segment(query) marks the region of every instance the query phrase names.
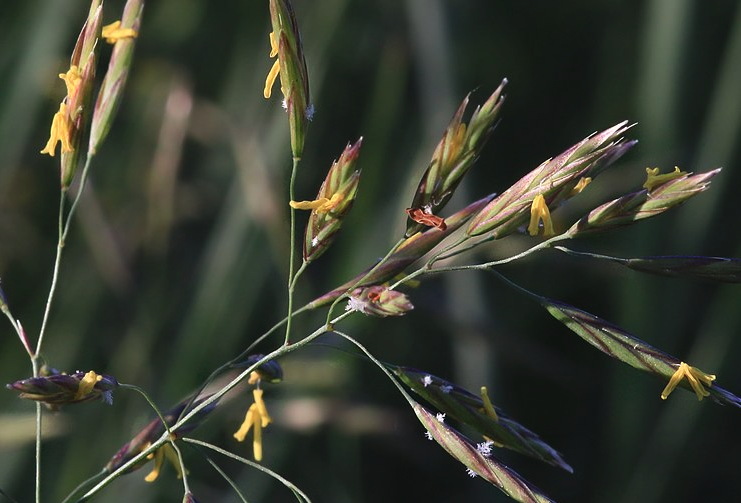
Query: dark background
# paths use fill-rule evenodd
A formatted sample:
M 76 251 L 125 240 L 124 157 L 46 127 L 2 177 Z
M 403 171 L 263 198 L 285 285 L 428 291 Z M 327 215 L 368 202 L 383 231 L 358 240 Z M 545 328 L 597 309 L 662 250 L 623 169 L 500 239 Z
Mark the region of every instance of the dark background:
M 628 133 L 640 143 L 591 186 L 580 202 L 555 214 L 556 228 L 565 229 L 581 212 L 642 185 L 646 166 L 699 172 L 723 166 L 711 189 L 677 210 L 615 233 L 572 243 L 573 248 L 628 257 L 665 254 L 741 255 L 736 187 L 741 186 L 741 4 L 732 0 L 584 1 L 295 0 L 317 113 L 310 126 L 297 184 L 297 197 L 309 200 L 345 144 L 362 136 L 360 196 L 334 247 L 308 270 L 296 292 L 301 305 L 359 272 L 399 238 L 412 193 L 449 118 L 466 93 L 473 91 L 472 104 L 482 103 L 505 76 L 509 81 L 501 123 L 448 211 L 492 192 L 501 192 L 529 170 L 593 132 L 626 120 L 638 123 Z M 156 0 L 147 5 L 126 95 L 110 136 L 94 163 L 90 186 L 67 245 L 44 354 L 59 370 L 94 369 L 145 388 L 163 408 L 172 405 L 284 315 L 287 262 L 287 182 L 290 166 L 286 117 L 280 107 L 277 89 L 269 102 L 261 97 L 269 66 L 267 1 Z M 573 476 L 507 452 L 500 458 L 559 502 L 737 501 L 741 437 L 739 412 L 679 391 L 665 402 L 658 398 L 665 383 L 599 354 L 535 305 L 486 274 L 463 273 L 429 279 L 410 293 L 416 309 L 404 319 L 352 319 L 342 326 L 384 361 L 421 368 L 474 390 L 486 384 L 494 401 L 557 448 L 576 470 Z M 315 502 L 510 500 L 481 479 L 469 480 L 462 466 L 424 438 L 422 428 L 394 387 L 375 367 L 322 344 L 284 358 L 285 382 L 264 392 L 275 423 L 265 432 L 265 464 L 299 485 Z M 0 20 L 0 275 L 12 311 L 35 341 L 50 282 L 56 239 L 57 161 L 39 154 L 65 87 L 60 80 L 88 7 L 83 1 L 35 0 L 3 4 Z M 741 393 L 741 373 L 738 369 L 741 293 L 735 286 L 645 276 L 610 265 L 547 252 L 502 268 L 503 273 L 537 293 L 569 302 L 616 323 L 657 347 L 718 376 L 720 386 Z M 43 451 L 43 500 L 60 501 L 78 482 L 95 473 L 152 416 L 142 398 L 120 390 L 112 408 L 99 403 L 76 405 L 46 419 L 50 434 Z M 0 488 L 23 503 L 33 499 L 33 407 L 7 391 L 0 393 Z M 181 487 L 169 466 L 153 485 L 142 481 L 149 467 L 117 480 L 99 496 L 99 501 L 177 501 Z M 252 398 L 247 388 L 235 394 L 194 435 L 250 458 L 251 448 L 231 438 Z M 215 458 L 251 501 L 293 501 L 289 491 L 262 473 L 222 458 Z M 199 501 L 239 501 L 224 481 L 194 450 L 185 448 L 191 483 Z M 8 322 L 0 326 L 0 380 L 7 383 L 31 375 L 30 365 Z M 481 249 L 470 261 L 508 255 L 535 242 L 523 234 Z M 296 319 L 296 334 L 309 333 L 322 323 L 323 311 Z M 116 20 L 124 2 L 108 1 L 104 21 Z M 278 336 L 260 347 L 267 352 L 280 342 Z

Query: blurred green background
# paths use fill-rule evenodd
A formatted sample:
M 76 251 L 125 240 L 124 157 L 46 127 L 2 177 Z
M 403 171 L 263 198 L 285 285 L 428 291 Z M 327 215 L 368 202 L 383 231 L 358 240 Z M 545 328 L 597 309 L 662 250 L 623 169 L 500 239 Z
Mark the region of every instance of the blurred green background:
M 360 196 L 334 247 L 306 273 L 296 296 L 300 305 L 344 281 L 381 256 L 403 231 L 405 207 L 450 116 L 468 91 L 474 104 L 483 102 L 504 77 L 509 78 L 501 123 L 450 208 L 506 188 L 526 172 L 591 133 L 625 120 L 638 123 L 629 133 L 639 144 L 591 186 L 577 207 L 554 215 L 562 230 L 584 210 L 642 185 L 646 166 L 697 171 L 724 166 L 710 190 L 676 211 L 615 233 L 572 244 L 574 248 L 624 256 L 683 254 L 741 256 L 736 188 L 741 186 L 741 3 L 734 0 L 569 1 L 295 0 L 316 108 L 297 184 L 297 197 L 309 200 L 346 143 L 362 137 Z M 270 66 L 268 1 L 158 0 L 147 5 L 126 95 L 111 134 L 94 164 L 91 182 L 69 239 L 44 352 L 52 366 L 69 371 L 95 369 L 147 389 L 164 409 L 181 399 L 216 366 L 233 356 L 284 315 L 287 262 L 287 181 L 290 165 L 286 117 L 277 99 L 263 100 L 261 91 Z M 664 383 L 599 354 L 533 304 L 486 275 L 467 273 L 430 279 L 411 293 L 416 310 L 399 320 L 353 319 L 342 326 L 384 361 L 421 368 L 474 390 L 486 383 L 494 401 L 561 451 L 575 469 L 573 476 L 506 452 L 500 457 L 557 501 L 619 503 L 739 500 L 740 412 L 678 391 L 665 402 L 658 399 Z M 289 478 L 317 502 L 510 500 L 480 479 L 470 480 L 461 466 L 423 436 L 423 429 L 393 386 L 371 365 L 320 344 L 284 358 L 285 381 L 264 393 L 275 423 L 265 432 L 265 464 Z M 50 282 L 56 237 L 58 181 L 56 160 L 39 154 L 65 86 L 56 76 L 67 69 L 69 55 L 89 6 L 83 0 L 32 0 L 4 3 L 0 16 L 0 235 L 0 278 L 14 314 L 35 338 Z M 645 276 L 599 263 L 566 258 L 552 251 L 506 267 L 503 272 L 532 291 L 574 304 L 620 325 L 659 348 L 718 376 L 719 385 L 740 394 L 741 293 L 737 287 Z M 60 501 L 81 480 L 93 474 L 152 416 L 142 398 L 121 391 L 111 408 L 101 403 L 77 405 L 47 419 L 50 434 L 43 451 L 43 501 Z M 0 393 L 0 488 L 22 503 L 33 500 L 33 406 L 7 391 Z M 169 467 L 153 485 L 142 481 L 149 467 L 117 480 L 97 501 L 178 501 L 180 486 Z M 246 388 L 221 407 L 195 435 L 249 457 L 252 449 L 231 439 L 252 399 Z M 288 490 L 259 472 L 216 457 L 252 501 L 294 501 Z M 239 501 L 226 484 L 195 450 L 185 449 L 193 487 L 199 501 Z M 10 325 L 0 323 L 0 378 L 5 384 L 31 375 L 30 364 Z M 478 259 L 508 254 L 534 241 L 521 235 L 479 251 Z M 321 324 L 323 312 L 297 318 L 295 331 L 306 334 Z M 116 20 L 124 2 L 108 0 L 104 22 Z M 274 338 L 260 348 L 266 352 L 279 342 Z

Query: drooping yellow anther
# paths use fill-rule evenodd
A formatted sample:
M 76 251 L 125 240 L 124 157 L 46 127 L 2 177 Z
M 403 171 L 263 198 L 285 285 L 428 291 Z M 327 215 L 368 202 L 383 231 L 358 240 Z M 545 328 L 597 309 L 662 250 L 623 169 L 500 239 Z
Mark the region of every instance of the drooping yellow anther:
M 267 426 L 272 422 L 272 418 L 268 414 L 262 395 L 263 392 L 262 389 L 254 389 L 253 394 L 258 414 L 260 419 L 261 425 L 263 428 Z
M 45 147 L 40 153 L 49 155 L 54 158 L 57 141 L 61 143 L 61 153 L 68 153 L 74 150 L 71 143 L 72 128 L 70 118 L 67 111 L 67 107 L 66 103 L 62 102 L 58 110 L 53 117 L 51 126 L 49 139 Z
M 542 194 L 538 194 L 533 200 L 531 207 L 531 214 L 530 223 L 528 227 L 528 231 L 531 236 L 536 236 L 539 231 L 539 224 L 541 220 L 543 223 L 543 235 L 547 237 L 555 235 L 549 209 Z
M 266 427 L 272 420 L 269 415 L 262 397 L 263 389 L 253 389 L 253 396 L 255 401 L 249 408 L 246 414 L 243 422 L 238 431 L 234 433 L 233 437 L 240 442 L 244 441 L 249 430 L 254 426 L 253 441 L 253 455 L 255 460 L 262 461 L 262 428 Z
M 264 88 L 264 98 L 267 99 L 271 97 L 273 86 L 280 72 L 280 68 L 279 59 L 276 59 L 271 68 L 267 76 Z M 275 33 L 271 32 L 269 35 L 270 43 L 271 47 L 270 58 L 278 57 L 279 48 Z
M 694 367 L 692 367 L 682 361 L 675 372 L 671 377 L 667 385 L 661 394 L 661 398 L 665 400 L 685 377 L 699 400 L 711 394 L 704 387 L 710 387 L 717 376 L 711 374 L 707 374 Z
M 183 473 L 178 456 L 171 444 L 167 443 L 164 444 L 148 457 L 148 459 L 154 458 L 154 466 L 152 470 L 145 478 L 145 482 L 153 482 L 158 478 L 165 460 L 166 458 L 173 465 L 177 473 L 177 478 L 181 480 Z
M 272 93 L 272 88 L 277 77 L 278 77 L 280 69 L 279 61 L 276 60 L 270 70 L 266 79 L 264 90 L 264 98 L 269 99 Z

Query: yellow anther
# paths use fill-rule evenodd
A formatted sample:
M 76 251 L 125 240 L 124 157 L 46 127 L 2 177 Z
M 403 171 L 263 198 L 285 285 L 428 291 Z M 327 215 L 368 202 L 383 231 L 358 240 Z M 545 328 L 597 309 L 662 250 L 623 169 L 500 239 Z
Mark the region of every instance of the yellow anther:
M 531 207 L 531 214 L 530 223 L 528 227 L 528 231 L 531 236 L 536 236 L 539 231 L 539 224 L 542 220 L 544 230 L 543 235 L 547 237 L 555 235 L 549 209 L 542 194 L 538 194 L 533 200 Z
M 692 367 L 682 361 L 679 366 L 670 379 L 667 385 L 661 394 L 661 398 L 665 400 L 685 377 L 699 400 L 711 394 L 704 387 L 710 387 L 717 376 L 711 374 L 707 374 L 694 367 Z

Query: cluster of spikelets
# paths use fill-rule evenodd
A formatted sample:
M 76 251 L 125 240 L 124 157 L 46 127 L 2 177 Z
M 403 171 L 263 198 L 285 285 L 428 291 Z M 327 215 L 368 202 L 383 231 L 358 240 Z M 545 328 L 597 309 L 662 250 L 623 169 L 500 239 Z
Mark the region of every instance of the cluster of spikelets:
M 92 1 L 88 17 L 75 45 L 68 70 L 58 76 L 64 81 L 67 92 L 53 118 L 48 141 L 41 153 L 55 157 L 56 143 L 60 144 L 60 162 L 61 184 L 64 189 L 68 188 L 74 178 L 80 159 L 83 135 L 86 129 L 90 128 L 87 149 L 87 157 L 94 156 L 108 133 L 122 96 L 131 64 L 131 60 L 143 10 L 143 0 L 127 2 L 121 20 L 102 26 L 103 9 L 102 0 Z M 95 96 L 96 69 L 102 40 L 114 46 L 107 71 Z
M 331 304 L 326 326 L 292 344 L 287 333 L 285 344 L 270 354 L 236 358 L 217 371 L 193 395 L 154 419 L 111 458 L 102 472 L 112 478 L 154 462 L 146 481 L 156 480 L 166 459 L 171 460 L 179 477 L 188 477 L 177 441 L 196 441 L 184 437 L 216 409 L 221 398 L 244 379 L 253 387 L 253 401 L 234 437 L 241 442 L 252 432 L 253 459 L 263 460 L 262 430 L 272 422 L 263 397 L 262 383 L 280 383 L 284 374 L 275 359 L 332 330 L 354 343 L 395 383 L 432 439 L 465 466 L 469 475 L 483 477 L 517 501 L 539 503 L 552 500 L 494 457 L 494 448 L 508 449 L 571 472 L 572 468 L 555 449 L 492 403 L 485 385 L 475 394 L 428 372 L 382 363 L 330 323 L 332 310 L 339 301 L 347 299 L 346 310 L 337 320 L 356 312 L 380 317 L 401 316 L 414 309 L 411 300 L 397 288 L 423 274 L 467 268 L 495 271 L 496 266 L 548 247 L 577 254 L 557 244 L 589 234 L 608 231 L 659 214 L 704 191 L 718 170 L 695 174 L 678 169 L 661 175 L 659 168 L 646 169 L 646 183 L 634 191 L 596 207 L 560 232 L 552 213 L 597 182 L 597 178 L 636 143 L 623 138 L 630 126 L 624 122 L 589 136 L 555 157 L 547 160 L 498 195 L 489 195 L 445 216 L 444 208 L 482 151 L 503 107 L 505 81 L 464 120 L 471 96 L 466 96 L 444 131 L 406 211 L 408 219 L 403 233 L 384 258 L 346 283 L 322 295 L 301 309 L 314 309 Z M 50 138 L 42 153 L 53 156 L 59 142 L 62 191 L 66 191 L 75 176 L 84 132 L 89 128 L 86 167 L 108 132 L 128 73 L 143 8 L 143 0 L 128 0 L 121 21 L 102 27 L 102 4 L 99 0 L 93 3 L 73 53 L 68 71 L 60 75 L 68 91 L 53 119 Z M 678 385 L 694 392 L 699 400 L 708 397 L 717 402 L 741 407 L 741 399 L 715 384 L 715 377 L 661 351 L 607 321 L 569 305 L 531 293 L 501 278 L 539 305 L 583 339 L 610 357 L 655 375 L 667 383 L 660 397 L 665 400 Z M 264 98 L 270 98 L 278 80 L 288 118 L 294 171 L 301 158 L 313 108 L 309 92 L 308 73 L 296 17 L 288 0 L 270 0 L 270 58 L 276 58 L 265 82 Z M 361 176 L 359 162 L 362 138 L 347 146 L 330 168 L 314 200 L 290 201 L 292 223 L 297 209 L 310 211 L 304 233 L 302 269 L 290 279 L 293 284 L 303 269 L 316 260 L 332 245 L 357 195 Z M 111 393 L 121 386 L 114 378 L 91 371 L 67 374 L 50 370 L 8 385 L 26 399 L 42 402 L 55 409 L 65 405 L 101 399 L 111 403 Z M 673 256 L 632 259 L 601 257 L 646 273 L 695 277 L 728 282 L 741 282 L 741 267 L 737 259 Z M 437 263 L 480 245 L 525 232 L 536 239 L 525 253 L 501 261 L 445 268 Z M 95 97 L 95 71 L 100 39 L 115 45 L 107 72 Z M 201 393 L 208 383 L 224 369 L 245 369 L 228 385 L 211 395 Z M 445 422 L 448 417 L 482 436 L 480 441 L 469 439 Z M 40 347 L 33 351 L 19 323 L 16 328 L 31 358 L 38 357 Z M 184 501 L 196 501 L 186 482 Z M 413 393 L 438 411 L 432 412 L 413 397 Z M 6 299 L 0 294 L 0 308 L 9 315 Z

